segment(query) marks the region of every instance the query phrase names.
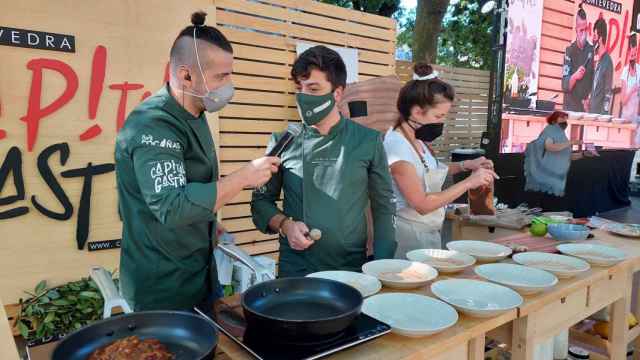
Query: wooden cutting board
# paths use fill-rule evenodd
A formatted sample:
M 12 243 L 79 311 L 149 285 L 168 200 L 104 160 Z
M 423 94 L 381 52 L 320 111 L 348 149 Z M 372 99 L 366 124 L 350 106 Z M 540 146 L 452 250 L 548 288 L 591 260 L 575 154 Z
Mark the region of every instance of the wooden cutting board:
M 526 246 L 528 252 L 537 251 L 535 252 L 556 253 L 560 252 L 556 248 L 556 246 L 562 243 L 551 238 L 543 237 L 537 237 L 530 234 L 517 234 L 492 240 L 492 242 L 510 247 L 510 245 L 521 246 Z

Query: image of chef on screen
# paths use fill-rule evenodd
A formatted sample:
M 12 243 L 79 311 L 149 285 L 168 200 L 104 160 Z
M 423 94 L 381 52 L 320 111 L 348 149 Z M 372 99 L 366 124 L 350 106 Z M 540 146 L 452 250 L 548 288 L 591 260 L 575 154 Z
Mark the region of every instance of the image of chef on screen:
M 593 84 L 590 98 L 588 104 L 588 112 L 596 114 L 609 114 L 611 101 L 614 66 L 612 60 L 607 50 L 607 23 L 601 15 L 594 24 L 593 28 L 594 60 L 595 68 L 593 78 Z
M 563 68 L 562 87 L 564 94 L 563 109 L 570 111 L 585 112 L 586 108 L 585 106 L 586 100 L 592 89 L 593 85 L 593 46 L 587 41 L 588 27 L 588 22 L 586 13 L 581 4 L 576 15 L 576 39 L 565 51 Z

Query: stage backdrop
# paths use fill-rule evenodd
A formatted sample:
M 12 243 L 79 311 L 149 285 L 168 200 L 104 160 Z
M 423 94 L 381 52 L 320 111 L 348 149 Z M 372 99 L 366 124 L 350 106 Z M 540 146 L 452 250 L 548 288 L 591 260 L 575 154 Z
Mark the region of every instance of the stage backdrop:
M 551 0 L 534 0 L 523 5 L 518 1 L 510 7 L 506 58 L 507 68 L 504 75 L 504 102 L 505 106 L 502 118 L 501 141 L 501 152 L 519 152 L 524 150 L 527 143 L 535 139 L 546 125 L 544 121 L 545 113 L 521 109 L 526 102 L 523 98 L 526 86 L 530 87 L 529 93 L 536 91 L 531 76 L 526 76 L 526 68 L 537 69 L 537 100 L 553 100 L 556 104 L 555 109 L 563 109 L 565 95 L 562 89 L 563 64 L 566 51 L 576 39 L 575 27 L 579 1 Z M 628 40 L 632 27 L 636 26 L 634 16 L 634 0 L 607 1 L 587 0 L 582 4 L 586 12 L 589 32 L 587 38 L 591 44 L 593 35 L 593 25 L 600 16 L 606 21 L 608 34 L 607 49 L 613 63 L 613 76 L 610 111 L 603 115 L 610 115 L 611 119 L 602 118 L 592 115 L 580 115 L 580 120 L 574 121 L 581 126 L 583 130 L 567 130 L 567 135 L 576 138 L 582 135 L 584 141 L 608 147 L 627 148 L 635 146 L 635 124 L 631 123 L 634 119 L 619 119 L 621 96 L 619 89 L 621 85 L 620 75 L 627 64 L 629 44 Z M 532 31 L 533 23 L 541 24 L 540 49 L 537 58 L 533 45 L 535 35 Z M 513 98 L 512 82 L 516 82 L 513 76 L 515 65 L 520 63 L 522 68 L 518 70 L 517 84 L 520 91 L 519 98 Z M 530 7 L 523 22 L 519 23 L 514 14 L 519 12 L 523 6 Z M 538 12 L 535 6 L 537 1 L 542 1 L 542 11 Z M 526 33 L 523 29 L 526 24 Z

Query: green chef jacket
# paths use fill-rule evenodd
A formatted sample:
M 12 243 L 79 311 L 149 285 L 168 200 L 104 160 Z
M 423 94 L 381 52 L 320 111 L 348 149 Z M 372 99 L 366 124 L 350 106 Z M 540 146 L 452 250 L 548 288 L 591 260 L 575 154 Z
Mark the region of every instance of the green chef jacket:
M 283 213 L 297 221 L 302 221 L 311 229 L 315 228 L 322 231 L 322 238 L 304 251 L 292 250 L 286 238 L 280 237 L 279 273 L 281 277 L 305 275 L 312 272 L 328 270 L 344 270 L 359 271 L 366 258 L 367 225 L 366 210 L 370 201 L 374 220 L 374 254 L 376 258 L 393 258 L 396 246 L 394 223 L 395 210 L 390 173 L 380 134 L 376 131 L 358 124 L 347 118 L 341 118 L 325 137 L 315 129 L 302 124 L 302 133 L 293 140 L 281 156 L 282 163 L 279 172 L 272 177 L 263 191 L 253 191 L 251 207 L 254 224 L 263 232 L 271 232 L 268 225 L 270 219 L 281 211 L 275 206 L 280 193 L 284 193 Z M 284 134 L 279 133 L 272 136 L 270 147 Z
M 215 222 L 216 182 L 218 178 L 217 160 L 211 133 L 204 113 L 196 118 L 182 107 L 171 95 L 168 86 L 142 103 L 129 115 L 125 124 L 117 136 L 115 154 L 119 209 L 123 224 L 120 265 L 120 281 L 122 293 L 135 311 L 160 309 L 167 310 L 189 309 L 205 301 L 210 294 L 217 278 L 213 255 L 213 243 L 215 235 Z

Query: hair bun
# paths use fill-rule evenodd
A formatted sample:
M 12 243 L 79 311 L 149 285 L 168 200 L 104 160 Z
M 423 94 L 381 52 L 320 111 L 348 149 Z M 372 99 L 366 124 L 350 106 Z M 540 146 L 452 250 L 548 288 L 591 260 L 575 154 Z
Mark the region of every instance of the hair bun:
M 196 11 L 198 12 L 194 12 L 191 16 L 191 23 L 195 26 L 203 26 L 207 15 L 208 14 L 203 11 Z
M 427 63 L 423 62 L 419 62 L 415 64 L 413 69 L 415 74 L 420 77 L 424 77 L 432 74 L 433 70 L 432 66 Z

